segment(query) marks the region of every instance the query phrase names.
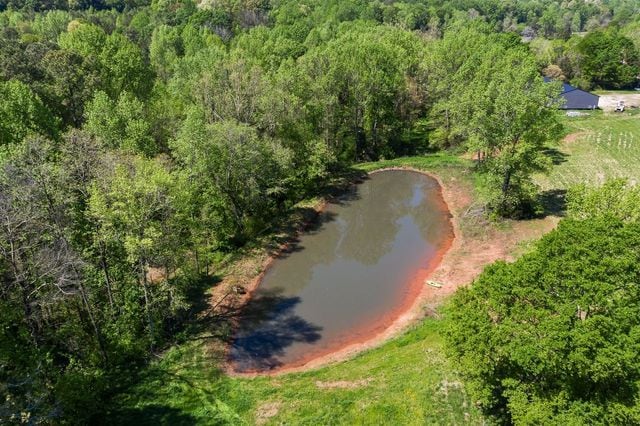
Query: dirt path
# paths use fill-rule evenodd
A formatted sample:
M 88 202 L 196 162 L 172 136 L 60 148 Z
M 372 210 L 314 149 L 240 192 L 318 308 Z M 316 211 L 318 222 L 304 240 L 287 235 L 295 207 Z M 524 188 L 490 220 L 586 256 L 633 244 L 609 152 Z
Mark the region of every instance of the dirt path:
M 559 218 L 551 216 L 541 219 L 535 219 L 524 221 L 507 221 L 502 228 L 488 223 L 481 217 L 473 217 L 471 189 L 452 180 L 442 182 L 444 188 L 443 192 L 458 228 L 457 237 L 452 247 L 432 276 L 433 280 L 443 283 L 443 287 L 438 293 L 439 298 L 453 293 L 459 287 L 470 283 L 481 273 L 485 266 L 498 260 L 512 261 L 522 250 L 522 244 L 537 239 L 557 226 Z
M 436 178 L 441 185 L 443 197 L 451 213 L 455 237 L 450 249 L 445 253 L 440 263 L 427 278 L 442 283 L 442 288 L 435 288 L 424 284 L 408 310 L 399 315 L 389 326 L 375 335 L 353 342 L 334 352 L 311 360 L 301 367 L 279 369 L 273 372 L 247 373 L 240 374 L 228 368 L 227 373 L 234 376 L 251 377 L 261 375 L 276 375 L 318 368 L 331 363 L 346 360 L 365 350 L 373 348 L 400 334 L 417 321 L 433 313 L 444 297 L 453 294 L 459 287 L 471 283 L 482 271 L 485 266 L 497 260 L 512 261 L 522 250 L 522 243 L 538 238 L 555 227 L 559 219 L 554 217 L 525 221 L 509 221 L 498 227 L 485 221 L 482 216 L 474 212 L 472 188 L 455 177 L 441 178 L 431 173 L 404 167 L 383 170 L 413 170 Z M 287 249 L 284 245 L 278 249 L 253 258 L 249 257 L 236 265 L 236 270 L 229 274 L 213 293 L 212 301 L 220 298 L 230 287 L 239 286 L 247 290 L 245 295 L 232 295 L 224 309 L 239 309 L 259 284 L 262 274 L 273 260 L 278 250 Z M 320 210 L 323 204 L 319 204 L 315 207 Z
M 636 108 L 640 107 L 640 93 L 636 94 L 629 94 L 621 93 L 619 94 L 606 94 L 600 95 L 599 100 L 598 107 L 605 111 L 613 111 L 618 104 L 619 101 L 623 101 L 625 105 L 625 108 Z
M 581 131 L 579 132 L 571 133 L 564 137 L 563 141 L 563 146 L 576 142 L 578 139 L 590 133 L 587 131 Z

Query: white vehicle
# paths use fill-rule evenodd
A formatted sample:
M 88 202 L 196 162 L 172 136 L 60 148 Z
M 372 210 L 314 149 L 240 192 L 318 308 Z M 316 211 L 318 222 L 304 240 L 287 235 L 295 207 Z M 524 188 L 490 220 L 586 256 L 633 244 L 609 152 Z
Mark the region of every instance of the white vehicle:
M 615 108 L 614 112 L 624 112 L 625 108 L 625 106 L 624 101 L 620 100 Z

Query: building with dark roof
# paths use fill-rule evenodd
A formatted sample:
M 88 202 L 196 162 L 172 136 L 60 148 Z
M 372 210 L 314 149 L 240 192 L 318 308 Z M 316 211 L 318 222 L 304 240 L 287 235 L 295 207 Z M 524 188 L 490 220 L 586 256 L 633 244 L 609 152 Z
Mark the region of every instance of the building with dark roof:
M 593 109 L 598 108 L 599 96 L 575 87 L 567 83 L 562 82 L 562 92 L 560 96 L 564 99 L 564 103 L 558 108 L 566 110 Z M 553 80 L 544 76 L 544 82 L 550 82 Z

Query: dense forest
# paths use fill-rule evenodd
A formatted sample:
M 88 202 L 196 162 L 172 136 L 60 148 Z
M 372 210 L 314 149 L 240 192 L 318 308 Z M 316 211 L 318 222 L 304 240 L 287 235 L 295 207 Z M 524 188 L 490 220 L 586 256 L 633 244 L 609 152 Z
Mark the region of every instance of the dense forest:
M 445 150 L 469 153 L 478 159 L 475 169 L 489 215 L 521 218 L 539 213 L 537 190 L 530 177 L 552 165 L 544 150 L 563 135 L 556 110 L 560 83 L 543 83 L 542 74 L 588 89 L 635 88 L 640 70 L 640 7 L 636 0 L 580 1 L 417 0 L 413 1 L 210 1 L 96 1 L 0 0 L 0 421 L 38 423 L 85 423 L 100 415 L 104 400 L 117 391 L 117 378 L 126 366 L 141 365 L 178 339 L 193 314 L 188 295 L 214 269 L 217 261 L 262 233 L 299 201 L 313 196 L 354 163 Z M 541 245 L 544 250 L 554 250 L 555 238 L 588 240 L 603 224 L 600 218 L 583 225 L 567 224 Z M 607 242 L 612 246 L 638 236 L 638 229 L 617 219 Z M 472 304 L 503 265 L 493 268 L 468 297 Z M 605 396 L 613 384 L 594 383 L 592 393 Z M 487 396 L 487 407 L 505 404 Z M 519 399 L 525 389 L 511 389 Z M 523 264 L 539 262 L 531 256 Z M 511 364 L 500 371 L 513 372 Z

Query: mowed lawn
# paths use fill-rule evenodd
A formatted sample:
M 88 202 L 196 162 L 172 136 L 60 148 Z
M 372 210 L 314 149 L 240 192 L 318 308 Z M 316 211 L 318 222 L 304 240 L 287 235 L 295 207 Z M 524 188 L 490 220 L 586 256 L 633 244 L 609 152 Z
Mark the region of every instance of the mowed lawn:
M 116 403 L 106 420 L 107 424 L 159 425 L 204 424 L 342 424 L 346 425 L 363 424 L 483 424 L 483 419 L 466 394 L 444 353 L 441 333 L 442 321 L 431 317 L 408 332 L 379 348 L 362 354 L 351 360 L 306 373 L 248 379 L 227 377 L 217 369 L 217 361 L 207 357 L 204 342 L 188 344 L 173 349 L 145 371 L 143 377 L 131 378 L 132 382 L 138 382 L 116 399 Z
M 555 164 L 548 176 L 540 176 L 536 179 L 544 190 L 559 189 L 566 189 L 578 183 L 584 183 L 590 185 L 596 185 L 610 178 L 627 178 L 640 181 L 640 115 L 636 113 L 605 113 L 596 111 L 585 117 L 563 117 L 570 136 L 551 152 Z

